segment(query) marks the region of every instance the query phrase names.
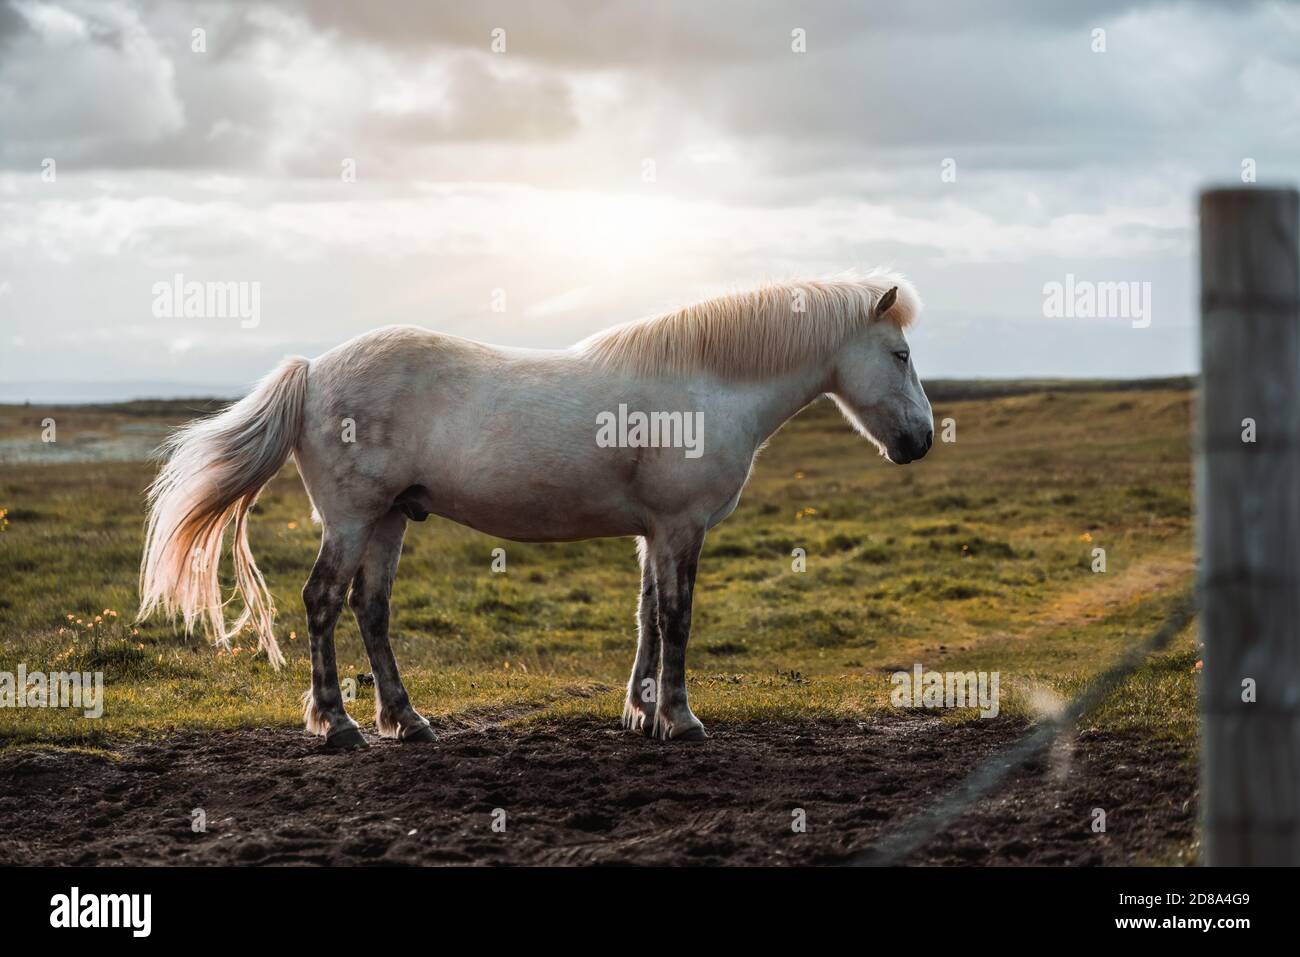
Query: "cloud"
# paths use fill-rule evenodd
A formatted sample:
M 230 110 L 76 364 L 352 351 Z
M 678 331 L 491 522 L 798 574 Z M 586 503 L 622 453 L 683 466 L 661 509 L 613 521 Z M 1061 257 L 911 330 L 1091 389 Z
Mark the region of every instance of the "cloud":
M 580 158 L 583 177 L 612 186 L 646 156 L 668 173 L 682 167 L 671 187 L 713 196 L 737 186 L 734 174 L 696 169 L 695 144 L 704 141 L 745 166 L 744 185 L 758 202 L 794 189 L 815 195 L 851 170 L 880 172 L 895 188 L 908 172 L 952 156 L 967 170 L 1046 170 L 1161 162 L 1173 154 L 1204 169 L 1227 161 L 1225 145 L 1281 158 L 1300 148 L 1300 23 L 1294 10 L 1280 4 L 1124 3 L 1011 2 L 974 6 L 922 2 L 885 8 L 757 3 L 472 4 L 288 2 L 275 9 L 215 3 L 198 16 L 179 6 L 57 5 L 22 1 L 0 7 L 12 51 L 0 65 L 1 163 L 30 170 L 33 156 L 59 155 L 83 167 L 240 170 L 274 176 L 337 176 L 341 157 L 354 157 L 373 177 L 426 177 L 431 166 L 445 176 L 565 183 L 563 171 Z M 193 53 L 188 40 L 197 19 L 208 32 L 208 52 Z M 489 45 L 495 28 L 506 30 L 506 53 L 492 54 Z M 790 31 L 806 30 L 807 53 L 791 51 Z M 1107 52 L 1093 52 L 1092 30 L 1107 30 Z
M 1194 193 L 1202 182 L 1237 178 L 1243 158 L 1257 161 L 1262 181 L 1293 174 L 1300 143 L 1300 10 L 1282 3 L 1007 0 L 878 4 L 739 2 L 356 3 L 349 0 L 285 0 L 277 5 L 66 0 L 0 0 L 0 261 L 5 263 L 4 325 L 26 341 L 24 364 L 80 375 L 107 362 L 124 376 L 192 374 L 202 382 L 251 378 L 282 351 L 313 352 L 386 321 L 415 322 L 472 337 L 538 347 L 564 345 L 599 327 L 755 281 L 891 263 L 920 282 L 933 311 L 914 333 L 949 373 L 1041 372 L 1056 365 L 1104 375 L 1122 331 L 1040 327 L 1041 285 L 1065 275 L 1157 281 L 1158 329 L 1125 359 L 1163 372 L 1188 364 Z M 150 284 L 179 270 L 203 279 L 263 282 L 266 322 L 249 336 L 218 326 L 160 326 L 141 310 Z M 494 288 L 508 290 L 507 314 L 487 307 Z M 56 183 L 38 177 L 45 156 L 59 161 Z M 505 53 L 491 50 L 493 29 L 505 29 Z M 793 29 L 805 31 L 807 53 L 791 49 Z M 1106 52 L 1093 52 L 1093 29 L 1106 30 Z M 191 49 L 194 29 L 206 30 L 207 51 Z M 339 176 L 344 160 L 355 162 L 356 183 Z M 17 361 L 0 353 L 0 374 L 13 374 Z M 57 333 L 57 357 L 40 347 Z
M 123 5 L 21 3 L 0 5 L 0 29 L 8 48 L 0 64 L 0 165 L 31 170 L 44 155 L 80 169 L 236 169 L 268 175 L 336 176 L 341 156 L 368 155 L 371 171 L 397 168 L 406 150 L 450 143 L 545 141 L 569 136 L 577 127 L 565 78 L 523 67 L 521 61 L 490 61 L 488 53 L 422 54 L 385 51 L 315 28 L 301 18 L 280 11 L 216 6 L 202 19 L 170 6 L 150 10 L 151 19 Z M 191 49 L 191 32 L 199 18 L 207 32 L 205 51 Z
M 0 148 L 5 164 L 37 169 L 42 156 L 73 162 L 111 150 L 116 143 L 152 143 L 184 126 L 184 108 L 175 90 L 172 63 L 161 51 L 138 13 L 118 3 L 58 5 L 26 2 L 7 7 L 6 20 L 20 16 L 26 29 L 7 35 L 0 67 L 0 128 L 6 130 Z
M 362 125 L 365 133 L 402 146 L 459 142 L 553 140 L 566 138 L 577 130 L 569 89 L 560 78 L 550 75 L 539 76 L 492 68 L 485 56 L 453 56 L 435 70 L 426 69 L 392 93 Z
M 758 62 L 789 51 L 792 29 L 804 29 L 812 50 L 850 49 L 873 55 L 912 42 L 918 35 L 994 33 L 1011 21 L 1045 29 L 1092 23 L 1144 4 L 1129 0 L 1101 0 L 1084 6 L 1070 0 L 994 0 L 979 4 L 954 4 L 946 0 L 913 0 L 907 4 L 876 5 L 823 2 L 794 6 L 782 0 L 661 0 L 652 6 L 632 0 L 552 0 L 546 3 L 520 4 L 507 0 L 481 0 L 472 4 L 433 5 L 419 0 L 396 0 L 380 4 L 360 4 L 342 0 L 298 0 L 290 5 L 319 28 L 388 48 L 487 48 L 494 29 L 505 29 L 509 55 L 571 68 L 610 69 Z

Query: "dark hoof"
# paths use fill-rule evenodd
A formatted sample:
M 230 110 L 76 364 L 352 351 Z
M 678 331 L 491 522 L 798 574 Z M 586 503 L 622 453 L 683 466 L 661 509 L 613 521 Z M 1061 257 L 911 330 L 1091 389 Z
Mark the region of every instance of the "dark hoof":
M 340 751 L 350 751 L 364 749 L 369 747 L 360 730 L 354 727 L 348 727 L 326 736 L 326 749 Z
M 438 738 L 430 726 L 425 725 L 400 738 L 401 743 L 435 743 Z
M 675 735 L 671 740 L 685 742 L 701 742 L 709 739 L 709 736 L 703 727 L 693 727 L 679 735 Z

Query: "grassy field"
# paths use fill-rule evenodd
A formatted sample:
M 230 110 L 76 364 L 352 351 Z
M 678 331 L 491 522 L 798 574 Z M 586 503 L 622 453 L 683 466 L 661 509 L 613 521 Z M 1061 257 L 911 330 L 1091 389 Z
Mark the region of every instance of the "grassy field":
M 884 462 L 823 401 L 785 427 L 763 452 L 738 511 L 710 536 L 702 559 L 689 661 L 692 705 L 703 721 L 862 715 L 888 705 L 888 673 L 920 663 L 928 669 L 1000 671 L 1004 710 L 1034 715 L 1073 693 L 1161 620 L 1192 581 L 1189 421 L 1191 393 L 1184 388 L 1068 389 L 932 391 L 936 420 L 955 419 L 956 442 L 939 442 L 926 460 L 901 469 Z M 0 406 L 0 502 L 8 524 L 0 533 L 0 670 L 102 670 L 107 686 L 106 715 L 92 722 L 67 709 L 0 709 L 0 745 L 86 745 L 173 728 L 298 724 L 309 673 L 300 590 L 319 543 L 306 498 L 291 465 L 265 490 L 253 521 L 253 549 L 279 603 L 278 634 L 291 665 L 277 674 L 247 644 L 225 655 L 160 620 L 134 625 L 144 489 L 156 468 L 148 462 L 113 460 L 116 432 L 152 437 L 177 418 L 174 406 L 157 405 L 79 410 Z M 636 563 L 631 539 L 534 546 L 502 542 L 435 518 L 409 528 L 394 595 L 393 644 L 417 708 L 448 720 L 596 715 L 616 722 L 635 643 Z M 1089 723 L 1182 740 L 1196 735 L 1196 642 L 1190 630 L 1113 694 Z M 90 461 L 55 462 L 20 450 L 39 445 L 42 418 L 58 419 L 58 446 L 91 448 Z M 338 632 L 341 676 L 370 671 L 354 622 L 346 611 Z M 365 727 L 373 721 L 372 691 L 363 685 L 350 711 Z M 506 549 L 507 571 L 491 572 L 492 550 Z M 1092 549 L 1105 548 L 1106 572 L 1094 573 Z M 796 547 L 807 551 L 806 572 L 791 570 Z

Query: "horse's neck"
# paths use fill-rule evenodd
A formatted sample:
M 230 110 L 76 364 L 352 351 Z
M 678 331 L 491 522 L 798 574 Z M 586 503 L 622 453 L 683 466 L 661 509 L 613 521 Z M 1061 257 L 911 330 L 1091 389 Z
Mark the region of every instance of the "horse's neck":
M 753 417 L 757 443 L 764 442 L 791 418 L 830 388 L 830 376 L 826 369 L 810 367 L 769 378 L 753 397 Z

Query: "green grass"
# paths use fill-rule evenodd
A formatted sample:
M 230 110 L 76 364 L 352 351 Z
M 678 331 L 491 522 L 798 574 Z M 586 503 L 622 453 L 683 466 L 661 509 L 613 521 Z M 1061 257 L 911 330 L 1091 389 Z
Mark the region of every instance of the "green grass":
M 815 405 L 781 431 L 762 454 L 737 513 L 710 535 L 702 560 L 689 658 L 692 705 L 703 720 L 859 716 L 888 705 L 888 672 L 920 662 L 930 669 L 1001 671 L 1004 710 L 1029 715 L 1076 690 L 1159 622 L 1192 577 L 1188 391 L 1166 386 L 1147 390 L 1043 392 L 935 403 L 935 420 L 955 418 L 958 438 L 908 468 L 889 466 L 851 431 L 828 402 Z M 279 603 L 278 634 L 291 666 L 276 674 L 247 647 L 225 656 L 160 620 L 132 626 L 145 488 L 155 468 L 144 461 L 0 465 L 0 504 L 9 522 L 0 535 L 0 670 L 61 670 L 98 661 L 107 681 L 106 716 L 95 722 L 58 709 L 0 709 L 0 741 L 86 745 L 183 726 L 297 725 L 309 676 L 300 590 L 319 542 L 306 497 L 290 465 L 265 490 L 253 521 L 252 547 Z M 392 643 L 417 706 L 432 717 L 617 715 L 634 648 L 638 574 L 631 539 L 539 546 L 503 542 L 434 518 L 409 528 L 393 599 Z M 1090 723 L 1187 740 L 1196 734 L 1195 639 L 1190 630 L 1115 693 Z M 124 412 L 76 411 L 90 429 L 177 421 L 163 405 Z M 341 676 L 370 671 L 354 622 L 346 612 L 337 634 Z M 40 408 L 0 408 L 0 436 L 39 443 Z M 370 690 L 363 687 L 351 711 L 364 723 L 371 721 Z M 1091 571 L 1093 547 L 1106 548 L 1107 572 Z M 496 546 L 508 552 L 506 573 L 489 570 Z M 59 441 L 75 440 L 78 424 L 59 420 Z M 791 571 L 795 547 L 807 551 L 807 571 Z M 107 609 L 120 613 L 91 630 L 82 625 Z

